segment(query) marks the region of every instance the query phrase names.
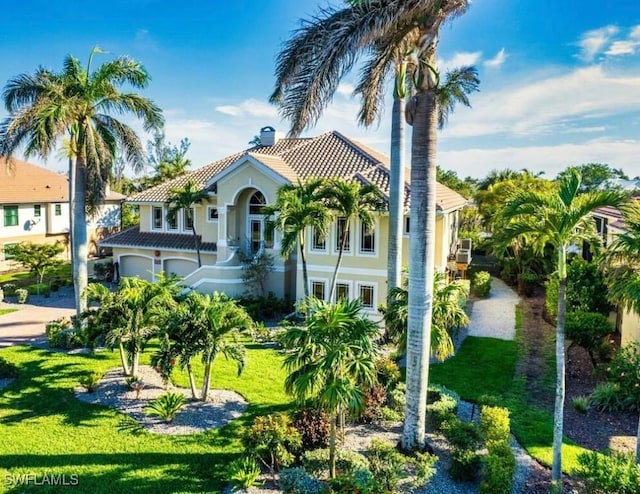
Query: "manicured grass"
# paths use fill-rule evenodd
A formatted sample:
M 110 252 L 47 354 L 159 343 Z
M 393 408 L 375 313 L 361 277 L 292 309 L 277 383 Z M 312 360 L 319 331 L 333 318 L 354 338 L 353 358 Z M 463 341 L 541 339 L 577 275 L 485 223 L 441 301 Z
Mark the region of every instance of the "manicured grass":
M 489 395 L 500 396 L 509 390 L 512 383 L 517 357 L 517 347 L 516 342 L 490 338 L 466 337 L 456 356 L 440 364 L 432 365 L 430 369 L 430 381 L 443 385 L 455 391 L 465 400 L 477 402 L 481 395 Z
M 19 309 L 0 309 L 0 316 L 6 314 L 17 311 Z
M 249 345 L 247 366 L 242 376 L 237 377 L 236 369 L 221 358 L 214 368 L 213 387 L 235 389 L 250 402 L 249 410 L 242 417 L 221 429 L 187 436 L 166 436 L 137 431 L 133 420 L 109 408 L 82 403 L 73 397 L 73 390 L 80 376 L 91 370 L 105 371 L 119 364 L 117 353 L 107 352 L 90 355 L 70 355 L 27 347 L 13 347 L 0 351 L 0 355 L 19 366 L 19 378 L 5 390 L 0 390 L 0 443 L 2 447 L 0 458 L 0 493 L 11 488 L 11 492 L 59 492 L 60 487 L 33 486 L 12 487 L 4 481 L 22 474 L 55 475 L 78 475 L 78 484 L 72 490 L 79 493 L 172 492 L 220 492 L 225 482 L 225 466 L 241 452 L 240 435 L 242 425 L 251 421 L 254 416 L 288 408 L 290 399 L 283 392 L 284 374 L 278 352 L 255 345 Z M 147 351 L 141 363 L 147 363 L 151 354 Z M 178 383 L 186 384 L 185 376 L 177 376 Z M 196 365 L 196 373 L 202 368 Z

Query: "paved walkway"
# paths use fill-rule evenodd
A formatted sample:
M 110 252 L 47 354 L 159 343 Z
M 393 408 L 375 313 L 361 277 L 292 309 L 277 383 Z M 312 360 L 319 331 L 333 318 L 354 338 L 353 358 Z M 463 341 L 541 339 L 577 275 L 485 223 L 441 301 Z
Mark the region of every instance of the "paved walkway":
M 509 340 L 515 340 L 515 308 L 520 299 L 515 291 L 498 278 L 492 277 L 491 281 L 492 283 L 489 297 L 485 299 L 477 299 L 473 301 L 467 333 L 470 336 L 488 337 Z

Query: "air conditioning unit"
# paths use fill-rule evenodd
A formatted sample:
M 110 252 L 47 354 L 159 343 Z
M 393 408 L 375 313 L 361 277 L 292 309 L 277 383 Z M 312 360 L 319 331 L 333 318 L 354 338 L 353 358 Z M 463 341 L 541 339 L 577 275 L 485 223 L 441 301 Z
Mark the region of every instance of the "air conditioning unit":
M 472 247 L 472 242 L 470 238 L 463 238 L 465 239 L 460 239 L 460 249 L 463 250 L 467 250 L 471 251 Z
M 456 261 L 457 263 L 466 264 L 470 264 L 471 262 L 471 250 L 465 249 L 460 249 L 456 254 Z

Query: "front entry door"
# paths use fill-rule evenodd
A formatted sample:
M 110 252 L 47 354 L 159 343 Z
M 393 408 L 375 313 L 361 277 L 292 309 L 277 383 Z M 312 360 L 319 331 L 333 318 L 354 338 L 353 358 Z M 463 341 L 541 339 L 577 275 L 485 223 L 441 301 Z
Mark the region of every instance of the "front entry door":
M 263 223 L 263 219 L 250 218 L 249 223 L 250 238 L 251 252 L 257 252 L 260 248 L 264 239 L 263 236 L 264 228 Z

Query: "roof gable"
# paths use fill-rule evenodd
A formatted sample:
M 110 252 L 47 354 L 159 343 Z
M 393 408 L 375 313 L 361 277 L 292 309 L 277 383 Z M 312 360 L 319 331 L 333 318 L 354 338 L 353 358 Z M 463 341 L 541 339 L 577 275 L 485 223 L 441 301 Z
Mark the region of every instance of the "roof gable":
M 0 157 L 0 203 L 5 204 L 51 203 L 68 202 L 69 183 L 67 177 L 51 170 L 22 161 L 14 158 L 9 161 Z

